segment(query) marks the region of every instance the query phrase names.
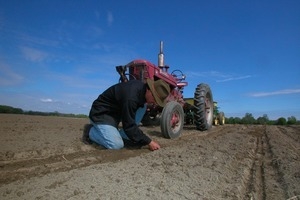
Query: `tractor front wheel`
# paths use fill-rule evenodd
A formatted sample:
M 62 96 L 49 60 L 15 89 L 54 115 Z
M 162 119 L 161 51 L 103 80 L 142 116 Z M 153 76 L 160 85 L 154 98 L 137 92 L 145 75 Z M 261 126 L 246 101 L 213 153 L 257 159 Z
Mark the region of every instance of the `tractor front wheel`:
M 204 131 L 209 129 L 212 127 L 213 119 L 213 106 L 214 108 L 213 102 L 213 98 L 212 93 L 210 87 L 206 84 L 202 83 L 197 86 L 197 87 L 195 91 L 194 98 L 194 119 L 196 126 L 197 130 Z
M 164 137 L 167 138 L 173 139 L 179 137 L 182 131 L 184 123 L 184 112 L 182 107 L 179 103 L 175 101 L 171 101 L 170 103 L 169 101 L 163 109 L 161 116 L 161 131 Z

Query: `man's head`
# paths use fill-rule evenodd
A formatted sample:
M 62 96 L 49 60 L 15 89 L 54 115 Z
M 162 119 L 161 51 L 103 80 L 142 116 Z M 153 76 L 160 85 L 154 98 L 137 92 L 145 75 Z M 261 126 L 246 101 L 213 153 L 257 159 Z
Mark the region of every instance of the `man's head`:
M 147 83 L 153 96 L 155 101 L 159 106 L 164 107 L 166 103 L 166 100 L 170 93 L 170 87 L 165 81 L 158 79 L 160 80 L 154 81 L 150 79 L 147 79 Z

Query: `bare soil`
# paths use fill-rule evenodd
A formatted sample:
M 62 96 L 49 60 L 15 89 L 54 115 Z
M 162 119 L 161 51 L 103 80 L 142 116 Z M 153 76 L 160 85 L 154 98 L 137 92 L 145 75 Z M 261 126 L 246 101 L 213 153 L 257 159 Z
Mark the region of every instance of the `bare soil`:
M 162 149 L 152 152 L 146 148 L 135 148 L 129 146 L 121 150 L 107 150 L 95 145 L 86 145 L 81 142 L 81 138 L 84 124 L 88 123 L 88 119 L 0 114 L 0 199 L 99 199 L 201 199 L 205 200 L 218 199 L 290 199 L 300 199 L 300 126 L 225 125 L 221 126 L 214 126 L 211 130 L 203 132 L 196 131 L 194 126 L 185 126 L 181 137 L 173 140 L 163 138 L 159 127 L 140 127 L 144 132 L 161 144 Z

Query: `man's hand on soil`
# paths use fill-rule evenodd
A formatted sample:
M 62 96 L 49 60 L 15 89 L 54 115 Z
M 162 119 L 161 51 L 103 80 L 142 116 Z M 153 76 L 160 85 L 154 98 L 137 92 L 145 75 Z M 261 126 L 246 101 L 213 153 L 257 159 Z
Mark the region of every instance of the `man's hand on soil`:
M 160 145 L 157 143 L 153 141 L 151 141 L 148 146 L 150 147 L 148 148 L 152 151 L 160 149 Z

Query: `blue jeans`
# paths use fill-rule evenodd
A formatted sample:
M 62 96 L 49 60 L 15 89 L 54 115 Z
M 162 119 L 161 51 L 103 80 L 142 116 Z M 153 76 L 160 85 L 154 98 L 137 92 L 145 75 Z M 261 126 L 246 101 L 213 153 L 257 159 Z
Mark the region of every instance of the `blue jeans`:
M 98 144 L 103 146 L 108 149 L 120 149 L 124 147 L 124 144 L 123 139 L 129 140 L 123 129 L 119 130 L 115 127 L 110 125 L 99 124 L 91 122 L 93 126 L 90 130 L 89 135 L 90 139 L 94 142 Z M 146 111 L 147 107 L 145 103 L 144 107 L 138 109 L 136 113 L 136 117 L 135 118 L 136 124 L 140 123 Z

